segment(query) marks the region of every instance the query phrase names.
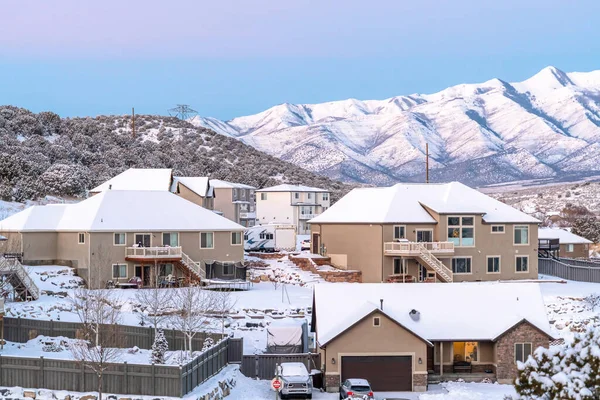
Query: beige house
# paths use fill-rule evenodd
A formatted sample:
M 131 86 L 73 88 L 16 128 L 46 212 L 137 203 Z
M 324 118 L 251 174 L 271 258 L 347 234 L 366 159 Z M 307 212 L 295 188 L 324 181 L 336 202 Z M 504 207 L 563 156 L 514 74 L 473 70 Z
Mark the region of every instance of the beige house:
M 330 207 L 330 193 L 328 190 L 312 187 L 297 185 L 282 184 L 276 186 L 260 189 L 256 191 L 256 215 L 257 217 L 256 224 L 280 223 L 293 224 L 297 227 L 297 234 L 302 235 L 306 235 L 310 234 L 310 227 L 309 220 L 319 215 Z
M 222 213 L 223 216 L 246 227 L 250 227 L 255 225 L 256 217 L 255 187 L 247 185 L 215 179 L 210 179 L 210 185 L 214 192 L 214 211 Z
M 322 214 L 310 220 L 312 252 L 328 256 L 337 268 L 362 271 L 363 282 L 450 282 L 537 278 L 538 220 L 458 182 L 443 184 L 398 184 L 391 187 L 354 189 Z
M 0 222 L 0 234 L 9 239 L 0 243 L 0 252 L 18 251 L 23 253 L 24 264 L 56 264 L 73 266 L 92 288 L 104 287 L 109 280 L 122 284 L 133 277 L 140 277 L 144 285 L 155 285 L 159 277 L 170 276 L 196 280 L 205 279 L 207 264 L 213 272 L 215 265 L 221 265 L 226 278 L 241 278 L 237 267 L 243 260 L 243 227 L 204 208 L 166 191 L 147 191 L 141 190 L 127 191 L 110 189 L 75 204 L 59 205 L 33 206 Z
M 337 391 L 341 381 L 352 378 L 368 379 L 374 391 L 425 391 L 429 381 L 460 378 L 477 381 L 486 378 L 510 384 L 517 374 L 516 361 L 523 361 L 539 346 L 547 347 L 553 338 L 538 283 L 465 282 L 452 284 L 406 285 L 392 283 L 317 285 L 314 289 L 312 327 L 321 356 L 327 391 Z
M 540 227 L 538 231 L 539 249 L 542 256 L 554 255 L 555 257 L 576 258 L 590 258 L 590 246 L 593 242 L 564 229 L 560 228 Z
M 173 179 L 172 170 L 167 168 L 161 169 L 130 168 L 89 191 L 89 195 L 94 195 L 107 190 L 141 190 L 164 191 L 169 191 Z
M 171 186 L 171 192 L 193 203 L 210 210 L 214 210 L 214 190 L 211 185 L 211 181 L 206 177 L 174 177 Z

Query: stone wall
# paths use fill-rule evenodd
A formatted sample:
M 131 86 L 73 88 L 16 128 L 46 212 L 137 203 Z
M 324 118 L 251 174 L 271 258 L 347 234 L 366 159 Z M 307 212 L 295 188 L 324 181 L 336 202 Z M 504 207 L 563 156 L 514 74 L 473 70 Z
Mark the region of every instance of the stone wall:
M 340 381 L 340 375 L 336 374 L 326 374 L 325 377 L 325 383 L 326 391 L 329 392 L 333 393 L 334 392 L 338 392 L 340 387 L 341 382 Z
M 515 360 L 515 343 L 532 343 L 532 352 L 539 347 L 548 347 L 551 338 L 547 335 L 531 325 L 531 324 L 525 321 L 511 329 L 498 339 L 496 345 L 497 366 L 496 371 L 497 379 L 499 383 L 512 383 L 517 376 L 518 372 Z
M 268 260 L 275 259 L 279 259 L 284 257 L 288 254 L 287 253 L 273 252 L 274 253 L 256 252 L 251 252 L 247 253 L 249 256 L 256 257 L 262 259 L 270 259 Z
M 362 272 L 353 270 L 340 270 L 330 265 L 330 258 L 328 257 L 313 258 L 298 256 L 290 256 L 289 259 L 302 270 L 311 272 L 320 275 L 326 282 L 337 282 L 362 283 Z
M 413 391 L 418 392 L 425 392 L 427 389 L 427 376 L 429 376 L 425 373 L 426 374 L 413 374 Z

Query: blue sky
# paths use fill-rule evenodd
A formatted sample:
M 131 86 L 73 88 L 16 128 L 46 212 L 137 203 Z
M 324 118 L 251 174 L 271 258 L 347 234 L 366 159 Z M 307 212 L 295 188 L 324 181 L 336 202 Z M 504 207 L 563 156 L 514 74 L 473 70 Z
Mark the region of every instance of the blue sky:
M 515 0 L 493 1 L 482 0 L 422 1 L 386 0 L 300 0 L 142 1 L 20 0 L 3 4 L 0 28 L 0 104 L 11 104 L 37 111 L 49 110 L 67 116 L 129 113 L 133 105 L 138 113 L 163 114 L 177 103 L 189 104 L 202 115 L 225 119 L 258 112 L 282 102 L 311 103 L 349 98 L 376 99 L 417 92 L 430 93 L 458 83 L 483 81 L 496 77 L 510 81 L 523 80 L 546 66 L 553 65 L 565 71 L 585 71 L 600 69 L 600 26 L 596 24 L 600 9 L 600 1 Z

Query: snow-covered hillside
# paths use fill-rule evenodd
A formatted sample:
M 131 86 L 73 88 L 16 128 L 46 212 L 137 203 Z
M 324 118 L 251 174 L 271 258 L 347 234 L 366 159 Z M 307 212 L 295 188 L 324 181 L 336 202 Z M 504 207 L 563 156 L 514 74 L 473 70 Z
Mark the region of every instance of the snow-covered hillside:
M 192 123 L 238 139 L 258 149 L 318 173 L 340 180 L 387 184 L 397 181 L 422 179 L 424 174 L 425 144 L 429 144 L 433 180 L 444 181 L 454 179 L 473 185 L 546 177 L 577 176 L 600 170 L 600 71 L 565 73 L 554 67 L 548 67 L 523 82 L 511 83 L 496 79 L 479 84 L 461 84 L 430 95 L 415 94 L 382 100 L 359 101 L 354 99 L 318 104 L 282 104 L 255 115 L 239 117 L 227 122 L 211 118 L 194 117 Z

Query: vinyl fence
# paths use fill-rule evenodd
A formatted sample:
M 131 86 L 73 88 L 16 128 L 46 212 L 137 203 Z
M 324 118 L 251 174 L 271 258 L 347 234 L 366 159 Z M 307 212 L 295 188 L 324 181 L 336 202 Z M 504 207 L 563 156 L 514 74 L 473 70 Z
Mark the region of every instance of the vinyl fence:
M 585 282 L 600 283 L 600 266 L 585 266 L 571 265 L 564 262 L 553 259 L 540 258 L 538 264 L 538 269 L 539 273 L 558 277 L 564 279 Z
M 321 369 L 321 365 L 320 354 L 316 353 L 300 353 L 298 354 L 270 354 L 248 355 L 243 356 L 242 362 L 240 370 L 246 376 L 252 378 L 266 379 L 271 380 L 274 376 L 276 365 L 285 362 L 300 362 L 304 363 L 309 371 L 316 369 Z
M 589 260 L 574 259 L 570 258 L 564 258 L 562 257 L 558 259 L 559 261 L 569 265 L 588 267 L 600 268 L 600 262 L 596 262 Z
M 189 363 L 182 366 L 123 364 L 110 364 L 108 368 L 103 375 L 103 388 L 105 392 L 137 395 L 166 396 L 180 397 L 188 393 L 197 386 L 216 374 L 232 359 L 241 360 L 242 353 L 235 354 L 235 349 L 241 349 L 240 339 L 232 339 L 228 338 L 204 352 Z M 88 392 L 97 390 L 97 375 L 77 361 L 47 359 L 43 357 L 37 358 L 11 357 L 0 356 L 0 386 L 15 386 Z M 230 353 L 230 344 L 234 351 Z
M 4 339 L 10 341 L 24 343 L 40 335 L 51 336 L 63 336 L 69 338 L 76 338 L 81 337 L 81 332 L 83 329 L 83 324 L 76 322 L 48 321 L 19 318 L 14 318 L 4 317 Z M 154 341 L 154 329 L 151 327 L 147 327 L 124 325 L 119 325 L 119 333 L 123 340 L 119 342 L 119 346 L 123 348 L 130 348 L 135 346 L 146 349 L 150 349 Z M 170 350 L 175 350 L 187 348 L 185 344 L 187 340 L 181 331 L 167 329 L 163 331 L 168 342 Z M 198 351 L 202 350 L 204 342 L 207 337 L 212 337 L 216 343 L 222 338 L 221 334 L 198 332 L 192 340 L 192 351 Z

